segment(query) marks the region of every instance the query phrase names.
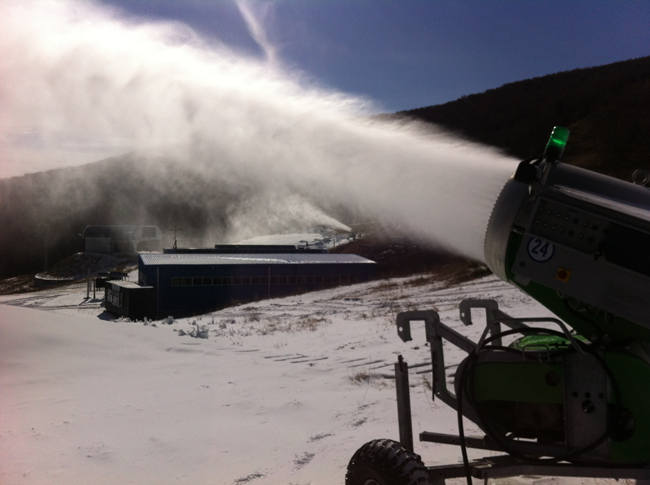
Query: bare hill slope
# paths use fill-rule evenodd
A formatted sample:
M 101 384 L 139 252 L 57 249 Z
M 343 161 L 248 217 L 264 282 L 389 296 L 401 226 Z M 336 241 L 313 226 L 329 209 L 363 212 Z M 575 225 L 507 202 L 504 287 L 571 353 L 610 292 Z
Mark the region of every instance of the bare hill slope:
M 515 156 L 523 159 L 539 155 L 553 125 L 563 125 L 571 128 L 571 135 L 565 156 L 566 161 L 628 180 L 633 169 L 649 166 L 650 146 L 650 75 L 650 56 L 598 67 L 568 71 L 508 84 L 482 93 L 470 95 L 448 103 L 402 112 L 398 115 L 438 124 L 469 139 L 498 147 Z

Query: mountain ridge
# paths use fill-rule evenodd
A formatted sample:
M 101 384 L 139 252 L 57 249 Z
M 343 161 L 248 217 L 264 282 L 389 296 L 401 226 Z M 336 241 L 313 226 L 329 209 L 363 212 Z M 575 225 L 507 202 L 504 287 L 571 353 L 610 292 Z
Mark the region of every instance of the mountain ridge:
M 650 119 L 647 115 L 650 110 L 650 56 L 595 67 L 575 69 L 505 84 L 499 87 L 442 104 L 398 112 L 392 117 L 413 119 L 439 125 L 453 133 L 471 140 L 494 146 L 517 158 L 524 159 L 540 155 L 553 125 L 566 126 L 572 131 L 564 158 L 567 162 L 628 180 L 632 170 L 648 166 L 650 150 Z

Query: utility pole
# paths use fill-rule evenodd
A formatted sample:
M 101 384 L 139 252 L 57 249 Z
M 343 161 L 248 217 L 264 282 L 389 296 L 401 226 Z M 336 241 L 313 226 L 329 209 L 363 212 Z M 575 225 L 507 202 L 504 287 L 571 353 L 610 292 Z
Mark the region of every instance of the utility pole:
M 177 225 L 175 224 L 174 223 L 173 232 L 174 230 L 174 235 L 173 248 L 174 250 L 178 249 L 177 232 L 183 232 L 179 230 Z
M 43 271 L 46 272 L 48 268 L 48 256 L 47 239 L 45 236 L 43 239 L 43 266 Z
M 44 267 L 42 271 L 47 272 L 49 265 L 49 250 L 48 246 L 49 236 L 49 230 L 48 226 L 44 225 L 43 228 L 43 265 Z

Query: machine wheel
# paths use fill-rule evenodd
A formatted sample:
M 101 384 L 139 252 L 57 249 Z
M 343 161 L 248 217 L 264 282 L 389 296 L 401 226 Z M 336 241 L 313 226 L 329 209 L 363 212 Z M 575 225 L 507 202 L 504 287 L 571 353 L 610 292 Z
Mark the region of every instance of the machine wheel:
M 348 464 L 345 485 L 430 485 L 427 471 L 419 455 L 410 452 L 398 442 L 387 439 L 377 439 L 367 443 L 357 450 Z

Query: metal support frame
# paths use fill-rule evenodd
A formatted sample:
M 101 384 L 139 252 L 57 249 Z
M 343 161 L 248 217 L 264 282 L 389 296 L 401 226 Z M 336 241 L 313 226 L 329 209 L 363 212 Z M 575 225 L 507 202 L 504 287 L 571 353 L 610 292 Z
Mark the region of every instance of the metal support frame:
M 437 312 L 430 310 L 428 311 L 409 311 L 398 314 L 396 322 L 400 338 L 405 342 L 412 340 L 410 326 L 411 321 L 424 321 L 425 325 L 426 340 L 429 344 L 431 353 L 433 382 L 432 383 L 432 398 L 437 397 L 456 410 L 457 406 L 456 396 L 448 390 L 446 385 L 444 355 L 442 345 L 442 339 L 444 338 L 468 353 L 472 352 L 476 347 L 475 343 L 449 327 L 441 323 Z
M 650 468 L 636 467 L 611 467 L 575 464 L 571 463 L 554 463 L 550 464 L 523 462 L 508 455 L 490 456 L 471 461 L 469 465 L 472 477 L 485 480 L 523 475 L 538 475 L 562 477 L 577 477 L 650 480 Z M 430 479 L 435 484 L 442 484 L 448 478 L 457 478 L 465 476 L 465 469 L 462 463 L 427 467 Z
M 398 420 L 399 426 L 400 441 L 405 448 L 413 453 L 414 450 L 410 398 L 408 365 L 400 354 L 398 360 L 395 364 L 395 374 L 397 401 Z
M 585 465 L 563 462 L 547 463 L 521 460 L 509 455 L 480 458 L 469 463 L 470 474 L 477 479 L 501 478 L 526 474 L 568 477 L 583 477 L 623 479 L 650 480 L 650 467 L 614 467 Z M 430 346 L 432 366 L 432 399 L 438 398 L 454 409 L 458 409 L 457 397 L 447 388 L 442 341 L 444 339 L 468 353 L 473 352 L 479 345 L 441 322 L 437 311 L 405 311 L 397 315 L 396 322 L 399 337 L 405 342 L 412 340 L 410 324 L 414 321 L 424 321 L 426 338 Z M 526 322 L 550 322 L 558 324 L 565 331 L 564 323 L 552 318 L 533 318 L 523 319 L 513 318 L 498 309 L 498 303 L 493 300 L 465 299 L 460 304 L 460 319 L 466 325 L 472 325 L 472 309 L 484 309 L 486 317 L 486 328 L 480 340 L 501 333 L 501 323 L 512 329 L 527 328 Z M 397 404 L 400 441 L 405 448 L 413 452 L 413 435 L 408 373 L 408 365 L 400 354 L 395 365 Z M 435 485 L 443 485 L 447 478 L 456 478 L 466 476 L 464 464 L 427 466 L 431 482 Z M 420 441 L 454 445 L 461 445 L 461 438 L 456 435 L 424 431 L 419 434 Z M 464 440 L 466 447 L 496 451 L 504 451 L 488 437 L 465 436 Z M 537 443 L 517 442 L 516 449 L 524 454 L 540 449 Z M 544 445 L 544 450 L 550 456 L 561 455 L 567 451 L 564 447 Z M 501 346 L 501 339 L 497 337 L 493 341 Z M 475 422 L 470 412 L 464 415 Z

